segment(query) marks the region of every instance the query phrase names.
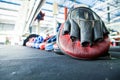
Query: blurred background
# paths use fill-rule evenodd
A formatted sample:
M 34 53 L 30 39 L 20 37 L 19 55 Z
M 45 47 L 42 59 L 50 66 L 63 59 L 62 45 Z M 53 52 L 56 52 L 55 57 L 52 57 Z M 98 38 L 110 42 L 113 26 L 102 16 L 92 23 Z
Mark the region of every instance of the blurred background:
M 105 23 L 106 26 L 110 32 L 109 36 L 111 41 L 112 45 L 113 46 L 119 46 L 120 38 L 120 0 L 0 0 L 0 45 L 22 45 L 24 39 L 30 34 L 38 34 L 44 36 L 42 37 L 46 37 L 47 34 L 52 35 L 56 34 L 55 33 L 57 23 L 64 23 L 65 21 L 65 16 L 66 18 L 65 11 L 67 11 L 68 12 L 70 8 L 74 5 L 82 5 L 87 6 L 97 13 L 102 19 Z M 43 15 L 45 17 L 41 19 L 40 11 Z M 113 43 L 118 43 L 118 45 L 115 44 L 113 45 Z

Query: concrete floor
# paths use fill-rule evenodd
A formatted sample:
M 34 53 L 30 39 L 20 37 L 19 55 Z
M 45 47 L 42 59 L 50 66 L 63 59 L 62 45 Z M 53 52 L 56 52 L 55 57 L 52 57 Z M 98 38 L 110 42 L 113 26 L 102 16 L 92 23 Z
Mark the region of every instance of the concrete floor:
M 118 60 L 118 58 L 110 60 L 77 60 L 70 57 L 64 55 L 60 55 L 56 54 L 53 52 L 39 51 L 41 50 L 26 47 L 20 46 L 6 46 L 0 45 L 0 80 L 119 80 L 120 74 L 120 57 Z

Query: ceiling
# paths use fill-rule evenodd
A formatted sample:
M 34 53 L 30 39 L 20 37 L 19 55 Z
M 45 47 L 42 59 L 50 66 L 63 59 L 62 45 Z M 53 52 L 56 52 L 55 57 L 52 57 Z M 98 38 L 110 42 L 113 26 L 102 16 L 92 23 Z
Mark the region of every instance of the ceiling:
M 18 15 L 18 12 L 21 5 L 21 1 L 19 0 L 0 0 L 0 23 L 7 23 L 14 24 Z
M 114 22 L 120 22 L 120 0 L 56 0 L 56 1 L 58 4 L 58 13 L 57 17 L 58 21 L 62 22 L 64 19 L 64 7 L 67 7 L 68 9 L 72 7 L 74 4 L 79 4 L 77 5 L 83 4 L 88 6 L 89 7 L 99 15 L 106 23 L 111 22 L 111 23 Z M 46 20 L 49 22 L 54 18 L 53 11 L 53 4 L 55 0 L 46 0 L 46 2 L 41 8 L 42 11 L 46 14 L 45 19 Z M 108 16 L 108 12 L 110 15 L 109 14 L 110 18 L 109 20 Z M 109 11 L 108 9 L 109 7 Z
M 40 9 L 44 14 L 45 12 L 45 15 L 44 20 L 39 21 L 41 22 L 41 32 L 44 32 L 54 27 L 55 25 L 54 26 L 54 21 L 57 20 L 59 22 L 63 23 L 64 21 L 64 7 L 67 7 L 68 9 L 69 10 L 72 6 L 76 4 L 78 5 L 82 4 L 83 6 L 83 4 L 88 6 L 89 7 L 99 15 L 106 24 L 109 28 L 109 26 L 112 27 L 116 28 L 117 27 L 120 25 L 120 0 L 4 0 L 0 0 L 0 23 L 4 22 L 7 23 L 15 24 L 18 18 L 17 17 L 22 14 L 19 14 L 19 11 L 23 3 L 24 4 L 26 1 L 31 2 L 32 2 L 32 5 L 36 6 L 33 3 L 36 1 L 36 2 L 45 1 L 44 4 L 41 5 Z M 54 15 L 53 14 L 53 3 L 55 3 L 55 1 L 58 5 L 58 14 Z M 30 7 L 28 7 L 29 10 L 33 8 L 33 7 L 28 6 Z M 30 24 L 31 27 L 33 25 L 37 22 L 34 22 L 34 24 Z M 26 14 L 30 15 L 29 13 Z M 23 24 L 26 25 L 26 23 Z M 22 26 L 24 27 L 26 26 Z M 26 28 L 22 28 L 24 29 Z M 26 29 L 28 29 L 27 27 Z
M 108 26 L 106 27 L 117 29 L 115 30 L 119 30 L 120 33 L 120 29 L 117 28 L 120 27 L 120 0 L 46 0 L 45 4 L 41 7 L 42 12 L 45 13 L 45 18 L 42 22 L 41 20 L 41 26 L 53 27 L 54 25 L 53 21 L 54 22 L 55 15 L 53 15 L 53 4 L 56 2 L 58 5 L 58 14 L 56 16 L 56 20 L 59 22 L 63 23 L 65 21 L 64 16 L 64 8 L 67 7 L 68 9 L 68 10 L 74 5 L 86 5 L 98 14 L 106 24 Z M 47 30 L 46 28 L 45 32 Z

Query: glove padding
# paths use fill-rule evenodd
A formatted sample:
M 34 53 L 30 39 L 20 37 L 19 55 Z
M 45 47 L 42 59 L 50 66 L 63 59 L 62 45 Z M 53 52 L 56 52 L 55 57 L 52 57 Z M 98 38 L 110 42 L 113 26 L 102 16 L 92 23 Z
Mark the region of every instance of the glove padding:
M 71 36 L 69 34 L 63 35 L 62 30 L 63 32 L 64 24 L 62 24 L 60 30 L 58 34 L 57 41 L 58 39 L 57 43 L 59 47 L 63 53 L 68 55 L 74 58 L 81 59 L 95 59 L 103 55 L 108 54 L 109 46 L 110 48 L 110 42 L 108 36 L 104 36 L 103 40 L 99 42 L 98 40 L 98 42 L 94 42 L 94 45 L 90 46 L 91 45 L 85 46 L 86 47 L 81 46 L 81 42 L 78 40 L 72 41 L 71 37 L 70 39 Z
M 69 11 L 67 19 L 65 23 L 61 25 L 59 33 L 57 39 L 58 45 L 61 50 L 66 54 L 72 57 L 80 59 L 91 59 L 99 57 L 102 55 L 107 54 L 108 51 L 110 46 L 110 41 L 108 37 L 109 32 L 108 31 L 106 28 L 104 23 L 97 14 L 90 9 L 85 7 L 80 7 L 73 9 Z
M 88 46 L 88 45 L 92 46 L 94 43 L 94 42 L 98 41 L 102 41 L 104 37 L 104 35 L 108 35 L 109 33 L 105 26 L 105 25 L 99 16 L 94 12 L 90 9 L 85 7 L 77 7 L 79 8 L 75 8 L 69 11 L 67 20 L 66 21 L 64 24 L 63 35 L 68 34 L 70 34 L 70 37 L 72 41 L 76 40 L 80 40 L 81 42 L 81 46 Z

